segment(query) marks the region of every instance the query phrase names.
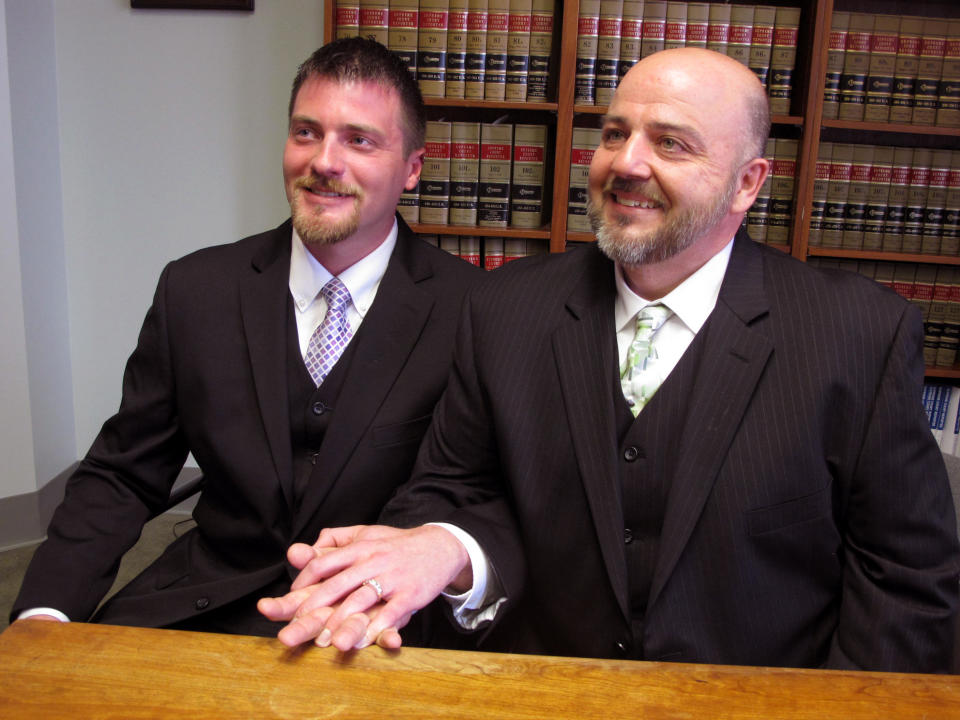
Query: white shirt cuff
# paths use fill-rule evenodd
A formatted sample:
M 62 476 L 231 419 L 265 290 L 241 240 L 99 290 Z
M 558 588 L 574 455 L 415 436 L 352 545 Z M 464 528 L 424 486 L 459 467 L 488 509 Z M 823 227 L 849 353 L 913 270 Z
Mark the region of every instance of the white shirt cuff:
M 50 615 L 62 622 L 70 622 L 69 618 L 62 612 L 51 608 L 37 607 L 39 608 L 32 608 L 22 611 L 17 618 L 19 620 L 38 615 Z

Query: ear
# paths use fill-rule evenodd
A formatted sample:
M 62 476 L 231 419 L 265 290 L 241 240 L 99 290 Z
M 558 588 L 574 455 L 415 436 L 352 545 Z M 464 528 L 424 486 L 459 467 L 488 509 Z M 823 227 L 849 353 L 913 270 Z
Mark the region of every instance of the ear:
M 731 211 L 735 213 L 746 213 L 753 204 L 769 172 L 769 162 L 763 158 L 754 158 L 741 167 L 737 179 L 738 189 L 734 196 L 731 206 Z
M 425 148 L 419 148 L 411 153 L 407 160 L 409 171 L 407 179 L 403 187 L 409 191 L 413 190 L 419 181 L 425 156 Z

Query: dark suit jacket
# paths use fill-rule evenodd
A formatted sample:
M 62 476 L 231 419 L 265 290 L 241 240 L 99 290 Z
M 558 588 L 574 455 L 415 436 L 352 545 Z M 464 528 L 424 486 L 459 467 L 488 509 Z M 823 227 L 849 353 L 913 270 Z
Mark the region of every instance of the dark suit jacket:
M 654 660 L 766 665 L 851 667 L 925 671 L 949 668 L 958 585 L 957 536 L 944 465 L 921 408 L 921 322 L 917 309 L 877 284 L 851 273 L 820 272 L 742 236 L 737 237 L 716 308 L 701 332 L 708 335 L 680 437 L 665 439 L 679 444 L 644 623 L 641 656 Z M 617 464 L 628 461 L 616 438 L 613 389 L 616 370 L 614 266 L 593 245 L 558 256 L 513 262 L 468 296 L 451 379 L 423 446 L 412 481 L 387 505 L 381 519 L 402 526 L 443 519 L 467 529 L 484 546 L 506 590 L 508 609 L 488 640 L 497 648 L 539 653 L 615 657 L 633 654 Z M 660 393 L 652 401 L 669 402 L 669 393 Z
M 406 480 L 451 366 L 453 340 L 465 291 L 483 272 L 418 239 L 400 218 L 399 238 L 374 302 L 352 343 L 356 344 L 333 419 L 316 461 L 325 471 L 324 483 L 312 483 L 299 507 L 294 507 L 286 364 L 291 228 L 289 220 L 278 228 L 228 245 L 201 250 L 166 266 L 124 376 L 121 408 L 105 425 L 67 486 L 65 500 L 53 517 L 46 542 L 38 549 L 12 612 L 35 606 L 55 607 L 77 621 L 87 619 L 110 586 L 122 554 L 137 540 L 145 519 L 163 506 L 189 450 L 206 478 L 194 515 L 199 528 L 174 541 L 161 558 L 105 606 L 97 619 L 116 624 L 166 625 L 195 615 L 199 606 L 210 610 L 259 589 L 286 573 L 285 552 L 292 541 L 313 542 L 323 527 L 373 522 L 397 486 Z

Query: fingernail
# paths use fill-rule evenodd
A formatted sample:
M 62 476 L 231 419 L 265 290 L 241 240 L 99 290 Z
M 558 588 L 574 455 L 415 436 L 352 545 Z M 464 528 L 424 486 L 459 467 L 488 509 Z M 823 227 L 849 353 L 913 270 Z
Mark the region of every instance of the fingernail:
M 356 649 L 363 649 L 369 646 L 371 643 L 370 639 L 365 635 L 355 646 Z
M 317 646 L 325 648 L 329 646 L 332 637 L 332 633 L 328 629 L 324 628 L 318 637 L 316 638 L 315 643 Z

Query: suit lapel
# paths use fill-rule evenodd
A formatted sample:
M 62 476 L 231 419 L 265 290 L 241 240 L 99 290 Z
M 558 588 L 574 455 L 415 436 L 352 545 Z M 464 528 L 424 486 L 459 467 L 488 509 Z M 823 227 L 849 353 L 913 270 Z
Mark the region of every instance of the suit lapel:
M 292 501 L 292 471 L 286 366 L 287 314 L 289 310 L 289 275 L 291 227 L 289 221 L 274 231 L 274 240 L 253 258 L 250 275 L 240 286 L 240 309 L 261 417 L 280 485 L 288 503 Z
M 738 236 L 715 308 L 702 332 L 707 332 L 706 345 L 691 397 L 690 408 L 681 437 L 676 474 L 672 480 L 661 535 L 660 554 L 652 583 L 649 607 L 653 605 L 674 568 L 697 522 L 730 445 L 773 348 L 771 339 L 750 324 L 768 312 L 768 304 L 763 290 L 762 255 L 750 239 Z
M 341 480 L 340 473 L 366 433 L 417 342 L 430 315 L 435 300 L 430 294 L 418 288 L 416 283 L 432 275 L 432 266 L 419 255 L 408 230 L 401 224 L 396 247 L 378 289 L 376 297 L 354 341 L 356 345 L 339 397 L 349 398 L 349 402 L 338 403 L 335 416 L 326 433 L 316 462 L 334 482 L 310 484 L 298 515 L 296 533 L 310 519 L 313 509 L 321 504 L 334 483 Z
M 553 349 L 579 471 L 582 479 L 608 575 L 625 617 L 629 617 L 627 605 L 627 579 L 622 537 L 623 513 L 616 465 L 617 445 L 612 389 L 612 372 L 616 362 L 614 352 L 615 334 L 613 325 L 615 290 L 613 265 L 591 247 L 585 269 L 565 305 L 571 319 L 556 330 L 553 336 Z

